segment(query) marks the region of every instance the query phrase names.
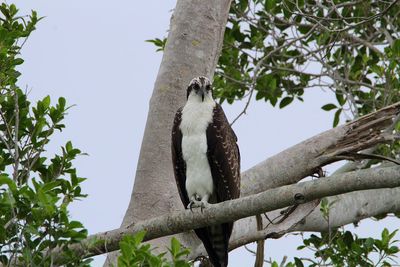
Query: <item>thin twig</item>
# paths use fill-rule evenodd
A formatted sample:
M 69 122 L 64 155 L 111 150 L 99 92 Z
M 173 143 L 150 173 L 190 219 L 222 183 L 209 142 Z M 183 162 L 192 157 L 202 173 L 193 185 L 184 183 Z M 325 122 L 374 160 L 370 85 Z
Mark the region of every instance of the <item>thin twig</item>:
M 308 33 L 297 38 L 292 39 L 292 40 L 277 47 L 271 51 L 266 55 L 259 60 L 254 69 L 253 74 L 252 81 L 250 89 L 250 94 L 244 108 L 237 116 L 232 122 L 231 125 L 233 125 L 242 115 L 246 114 L 246 112 L 250 104 L 255 88 L 256 83 L 258 78 L 258 73 L 266 60 L 272 56 L 274 54 L 280 50 L 285 47 L 287 47 L 294 43 L 298 42 L 298 41 L 306 38 L 312 34 L 315 30 L 317 26 L 318 25 L 315 25 L 307 32 Z
M 19 162 L 20 161 L 19 156 L 19 110 L 18 97 L 18 93 L 16 89 L 14 91 L 15 116 L 14 135 L 14 170 L 13 177 L 14 181 L 19 182 L 18 180 L 18 176 Z
M 263 239 L 256 242 L 257 245 L 256 258 L 254 265 L 254 267 L 262 267 L 264 263 L 264 251 L 265 239 Z M 262 231 L 263 229 L 262 216 L 259 214 L 256 215 L 257 229 L 258 231 Z

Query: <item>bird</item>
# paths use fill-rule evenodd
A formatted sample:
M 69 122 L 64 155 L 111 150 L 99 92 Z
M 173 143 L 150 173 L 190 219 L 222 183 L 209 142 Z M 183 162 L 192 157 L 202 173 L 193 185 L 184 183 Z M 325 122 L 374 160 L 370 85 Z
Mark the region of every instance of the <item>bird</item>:
M 181 200 L 186 209 L 200 208 L 202 212 L 209 205 L 238 198 L 240 194 L 240 154 L 236 135 L 231 127 L 221 106 L 213 99 L 213 90 L 210 80 L 203 75 L 192 79 L 187 88 L 186 101 L 185 105 L 177 110 L 173 123 L 171 149 L 174 174 Z M 197 236 L 203 243 L 212 264 L 216 267 L 226 267 L 228 263 L 228 246 L 233 227 L 233 222 L 228 222 L 223 224 L 194 229 Z

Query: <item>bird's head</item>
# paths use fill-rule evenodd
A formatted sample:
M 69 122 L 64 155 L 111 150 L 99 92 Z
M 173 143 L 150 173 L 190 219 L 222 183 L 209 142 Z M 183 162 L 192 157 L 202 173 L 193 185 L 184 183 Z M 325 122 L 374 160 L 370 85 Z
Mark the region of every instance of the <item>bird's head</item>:
M 207 77 L 201 76 L 194 78 L 191 80 L 187 89 L 187 98 L 192 97 L 198 97 L 203 102 L 205 98 L 208 98 L 212 100 L 212 89 L 210 80 Z

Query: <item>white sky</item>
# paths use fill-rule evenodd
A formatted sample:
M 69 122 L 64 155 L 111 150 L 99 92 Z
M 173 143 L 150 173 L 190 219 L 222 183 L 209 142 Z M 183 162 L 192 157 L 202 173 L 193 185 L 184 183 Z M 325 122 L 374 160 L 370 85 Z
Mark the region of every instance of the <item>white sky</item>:
M 176 1 L 168 0 L 129 1 L 121 0 L 110 1 L 98 0 L 39 0 L 33 1 L 18 0 L 6 2 L 16 4 L 24 14 L 33 8 L 41 16 L 45 16 L 23 49 L 24 64 L 21 68 L 23 75 L 20 80 L 20 86 L 31 89 L 30 98 L 33 102 L 47 95 L 54 101 L 63 95 L 69 104 L 76 104 L 67 117 L 66 122 L 67 128 L 53 140 L 50 150 L 58 152 L 59 146 L 69 140 L 77 147 L 91 155 L 80 157 L 76 162 L 78 174 L 89 179 L 83 184 L 83 192 L 89 194 L 88 198 L 74 204 L 71 213 L 72 217 L 83 222 L 91 234 L 119 227 L 129 201 L 148 108 L 148 103 L 163 53 L 156 53 L 153 45 L 144 41 L 157 37 L 164 37 L 169 26 L 169 20 Z M 333 115 L 320 109 L 323 104 L 335 102 L 332 94 L 314 88 L 305 93 L 305 103 L 297 102 L 282 110 L 267 105 L 263 102 L 253 102 L 246 116 L 241 118 L 234 126 L 239 139 L 243 170 L 299 142 L 331 127 Z M 301 242 L 298 236 L 290 236 L 275 240 L 266 240 L 266 257 L 280 261 L 284 255 L 302 255 L 295 249 Z M 230 267 L 252 266 L 255 258 L 242 248 L 230 254 Z M 379 234 L 383 226 L 370 223 L 363 223 L 357 232 Z M 245 104 L 238 102 L 232 106 L 223 105 L 228 117 L 232 120 Z M 387 220 L 389 229 L 399 228 L 399 221 Z M 104 259 L 100 255 L 92 266 L 101 266 Z

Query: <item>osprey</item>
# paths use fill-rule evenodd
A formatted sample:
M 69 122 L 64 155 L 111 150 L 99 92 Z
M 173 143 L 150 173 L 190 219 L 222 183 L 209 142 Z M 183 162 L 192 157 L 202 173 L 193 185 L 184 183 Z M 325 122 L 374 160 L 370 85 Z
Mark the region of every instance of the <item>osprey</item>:
M 238 198 L 240 193 L 240 156 L 237 144 L 237 138 L 228 121 L 220 105 L 215 102 L 212 96 L 211 82 L 205 77 L 198 77 L 191 80 L 187 89 L 187 103 L 178 110 L 175 116 L 172 132 L 172 157 L 175 177 L 181 199 L 185 207 L 190 209 L 200 207 L 202 211 L 207 205 L 233 199 Z M 193 230 L 202 241 L 212 263 L 216 267 L 226 267 L 228 263 L 228 245 L 233 226 L 233 222 Z

